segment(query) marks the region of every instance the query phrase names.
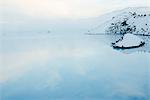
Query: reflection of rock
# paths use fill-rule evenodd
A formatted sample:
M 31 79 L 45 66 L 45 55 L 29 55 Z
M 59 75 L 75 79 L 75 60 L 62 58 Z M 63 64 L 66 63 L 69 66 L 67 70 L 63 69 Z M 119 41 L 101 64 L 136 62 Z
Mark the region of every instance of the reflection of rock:
M 112 45 L 114 48 L 123 49 L 128 49 L 140 47 L 144 45 L 145 44 L 144 40 L 135 35 L 131 34 L 127 33 L 129 34 L 125 34 L 122 38 L 121 36 L 121 39 L 120 39 L 114 43 L 112 43 Z

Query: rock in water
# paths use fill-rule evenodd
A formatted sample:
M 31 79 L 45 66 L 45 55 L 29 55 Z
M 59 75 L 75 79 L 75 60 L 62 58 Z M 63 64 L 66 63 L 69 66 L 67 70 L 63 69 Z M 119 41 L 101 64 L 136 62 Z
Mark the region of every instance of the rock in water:
M 126 49 L 139 47 L 144 45 L 145 44 L 144 40 L 135 35 L 128 33 L 124 35 L 123 38 L 119 40 L 115 43 L 113 45 L 114 48 L 119 48 Z

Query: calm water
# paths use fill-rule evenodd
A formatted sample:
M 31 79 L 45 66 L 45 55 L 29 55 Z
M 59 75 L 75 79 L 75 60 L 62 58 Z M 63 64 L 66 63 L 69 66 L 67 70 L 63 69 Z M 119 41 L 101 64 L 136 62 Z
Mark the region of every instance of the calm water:
M 109 42 L 105 40 L 105 36 L 57 36 L 19 37 L 6 37 L 2 38 L 1 55 L 2 59 L 1 74 L 0 78 L 1 90 L 1 100 L 60 100 L 58 99 L 65 100 L 150 100 L 150 52 L 138 52 L 135 50 L 131 52 L 114 50 L 109 46 Z

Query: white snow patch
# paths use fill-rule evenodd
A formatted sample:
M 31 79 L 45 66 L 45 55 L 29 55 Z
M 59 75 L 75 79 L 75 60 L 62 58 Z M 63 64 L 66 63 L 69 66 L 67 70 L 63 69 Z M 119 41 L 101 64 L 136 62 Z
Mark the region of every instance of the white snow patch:
M 124 39 L 120 41 L 115 44 L 115 46 L 122 47 L 126 47 L 139 46 L 143 41 L 144 43 L 143 39 L 142 39 L 135 35 L 131 34 L 127 33 L 129 34 L 125 34 L 123 38 Z

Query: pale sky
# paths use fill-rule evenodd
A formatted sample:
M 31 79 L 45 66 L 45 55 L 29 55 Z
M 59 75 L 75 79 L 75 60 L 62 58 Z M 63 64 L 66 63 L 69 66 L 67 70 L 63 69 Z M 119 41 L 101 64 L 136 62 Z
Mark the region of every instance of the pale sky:
M 37 17 L 58 18 L 62 17 L 65 18 L 83 18 L 99 16 L 99 15 L 107 13 L 115 10 L 122 9 L 128 7 L 135 7 L 139 6 L 141 7 L 150 6 L 150 0 L 0 0 L 2 1 L 0 7 L 1 5 L 1 8 L 2 12 L 8 15 L 18 14 L 30 16 Z

